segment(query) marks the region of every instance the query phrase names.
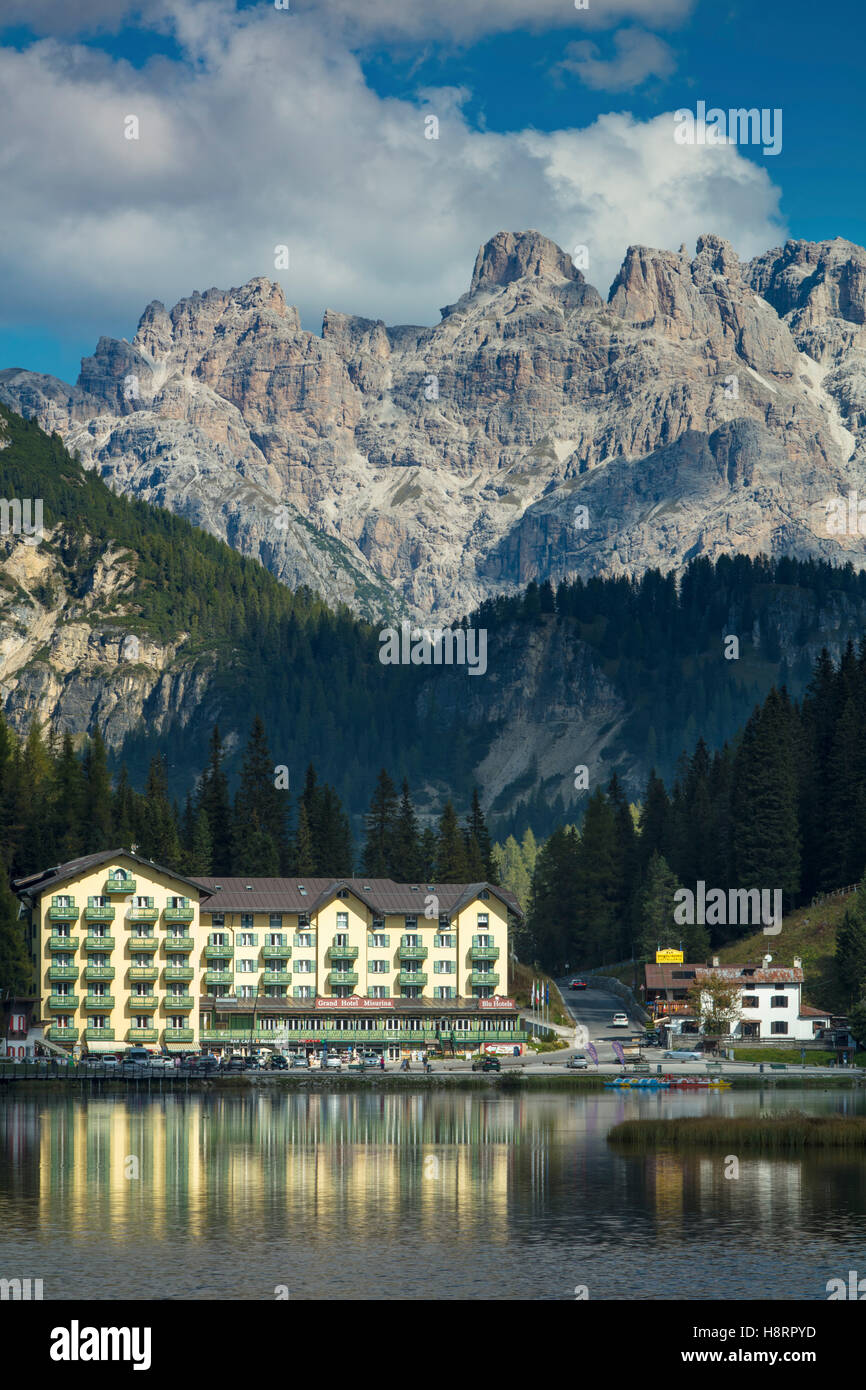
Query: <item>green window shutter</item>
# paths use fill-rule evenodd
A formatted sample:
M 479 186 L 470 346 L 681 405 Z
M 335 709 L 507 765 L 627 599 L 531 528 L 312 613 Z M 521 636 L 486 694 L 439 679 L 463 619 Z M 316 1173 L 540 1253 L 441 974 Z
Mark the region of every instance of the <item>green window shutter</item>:
M 251 945 L 258 946 L 258 933 L 251 933 Z

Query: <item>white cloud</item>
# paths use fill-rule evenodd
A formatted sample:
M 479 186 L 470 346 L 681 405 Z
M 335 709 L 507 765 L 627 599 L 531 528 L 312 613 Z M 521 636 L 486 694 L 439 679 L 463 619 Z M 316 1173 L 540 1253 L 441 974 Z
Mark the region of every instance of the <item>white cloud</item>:
M 616 56 L 609 60 L 600 59 L 598 45 L 588 41 L 570 43 L 565 50 L 565 56 L 553 69 L 554 73 L 566 72 L 575 74 L 589 88 L 607 91 L 621 91 L 637 87 L 651 76 L 662 78 L 669 76 L 676 65 L 670 47 L 655 35 L 636 29 L 618 31 L 613 38 Z
M 146 302 L 156 297 L 169 304 L 198 288 L 237 285 L 260 273 L 280 281 L 308 327 L 318 330 L 325 306 L 394 322 L 436 322 L 440 308 L 467 289 L 478 245 L 500 229 L 538 228 L 567 247 L 579 242 L 590 246 L 589 279 L 605 294 L 629 240 L 674 247 L 706 230 L 729 236 L 744 255 L 778 243 L 777 194 L 765 170 L 730 146 L 676 146 L 671 114 L 642 124 L 626 113 L 605 115 L 583 130 L 489 134 L 472 129 L 463 117 L 461 91 L 440 88 L 417 102 L 381 99 L 367 87 L 357 58 L 309 17 L 261 8 L 235 20 L 218 0 L 184 7 L 183 39 L 191 60 L 181 68 L 162 59 L 139 71 L 79 46 L 45 40 L 22 52 L 0 49 L 0 103 L 5 131 L 0 142 L 0 179 L 6 194 L 0 260 L 3 318 L 47 331 L 132 328 Z M 141 140 L 123 139 L 123 119 L 130 113 L 140 117 Z M 274 271 L 274 246 L 290 247 L 291 270 Z M 424 139 L 424 116 L 439 116 L 440 139 Z

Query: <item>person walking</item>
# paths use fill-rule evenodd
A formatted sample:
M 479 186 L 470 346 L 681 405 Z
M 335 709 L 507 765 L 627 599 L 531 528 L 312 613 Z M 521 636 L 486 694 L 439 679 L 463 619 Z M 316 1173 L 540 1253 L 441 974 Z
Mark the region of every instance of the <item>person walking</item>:
M 379 1065 L 380 1071 L 385 1071 L 385 1062 L 384 1053 L 381 1053 L 379 1061 Z

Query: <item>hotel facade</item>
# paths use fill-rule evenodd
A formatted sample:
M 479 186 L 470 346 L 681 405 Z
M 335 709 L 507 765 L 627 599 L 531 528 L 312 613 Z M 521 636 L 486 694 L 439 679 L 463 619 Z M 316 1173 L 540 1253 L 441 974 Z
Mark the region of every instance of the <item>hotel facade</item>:
M 172 1050 L 242 1051 L 269 1045 L 297 1051 L 362 1048 L 394 1058 L 435 1048 L 450 1052 L 521 1048 L 527 1039 L 508 989 L 508 921 L 523 915 L 514 895 L 491 884 L 398 884 L 389 879 L 186 878 L 124 849 L 86 856 L 13 883 L 29 923 L 29 941 L 46 1040 L 69 1051 L 114 1052 L 136 1044 Z

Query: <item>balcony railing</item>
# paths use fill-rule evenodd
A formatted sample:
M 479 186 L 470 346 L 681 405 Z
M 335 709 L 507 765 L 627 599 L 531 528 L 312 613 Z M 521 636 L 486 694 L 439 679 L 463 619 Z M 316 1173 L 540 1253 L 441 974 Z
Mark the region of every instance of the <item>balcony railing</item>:
M 332 987 L 337 986 L 347 986 L 354 987 L 358 982 L 358 971 L 341 971 L 333 970 L 328 973 L 327 978 L 328 982 Z
M 79 914 L 79 909 L 74 903 L 67 906 L 49 906 L 47 917 L 49 921 L 72 921 L 77 919 Z
M 401 945 L 398 949 L 398 955 L 400 960 L 409 962 L 426 960 L 428 955 L 428 948 L 423 946 L 407 946 Z
M 443 1029 L 438 1040 L 435 1030 L 381 1029 L 340 1029 L 315 1027 L 309 1024 L 299 1029 L 280 1029 L 280 1037 L 289 1042 L 301 1042 L 312 1039 L 317 1046 L 327 1041 L 329 1049 L 370 1042 L 405 1043 L 419 1045 L 424 1043 L 433 1044 L 442 1039 L 450 1046 L 451 1029 Z M 517 1044 L 528 1041 L 529 1033 L 524 1030 L 491 1030 L 454 1032 L 455 1047 L 474 1046 L 487 1042 L 503 1042 Z M 242 1029 L 201 1029 L 200 1040 L 204 1043 L 249 1041 L 250 1037 L 259 1042 L 274 1038 L 274 1030 L 262 1027 L 260 1021 L 252 1031 L 249 1026 Z
M 158 948 L 158 939 L 154 936 L 134 936 L 129 938 L 129 947 L 131 952 L 155 952 Z
M 168 936 L 164 938 L 164 948 L 167 953 L 189 953 L 194 949 L 195 943 L 193 936 Z
M 262 954 L 265 960 L 271 959 L 284 960 L 291 960 L 292 948 L 288 946 L 265 945 L 262 949 Z
M 186 994 L 183 995 L 166 995 L 163 999 L 163 1006 L 166 1013 L 177 1012 L 190 1012 L 196 1003 L 192 995 Z
M 328 956 L 330 960 L 338 960 L 342 959 L 351 960 L 357 960 L 360 949 L 356 946 L 340 945 L 333 943 L 328 949 Z
M 191 1028 L 166 1028 L 164 1031 L 164 1042 L 171 1043 L 192 1042 L 194 1038 L 194 1030 Z
M 109 995 L 87 995 L 82 1003 L 85 1010 L 92 1011 L 102 1011 L 109 1012 L 113 1009 L 115 1001 L 113 996 Z
M 166 923 L 182 923 L 193 922 L 195 913 L 192 906 L 167 908 L 164 909 L 164 919 Z
M 157 1042 L 160 1031 L 156 1028 L 144 1028 L 132 1027 L 127 1030 L 127 1041 L 135 1043 Z
M 206 960 L 221 959 L 232 959 L 234 952 L 231 946 L 225 946 L 207 945 L 204 949 L 204 955 Z
M 51 1025 L 47 1030 L 49 1040 L 57 1042 L 74 1042 L 78 1040 L 78 1029 L 73 1027 L 60 1027 L 56 1025 Z
M 500 977 L 499 974 L 485 971 L 471 971 L 469 977 L 470 986 L 498 986 Z
M 84 971 L 84 979 L 89 982 L 106 981 L 113 981 L 115 977 L 115 969 L 112 967 L 99 967 L 87 965 Z
M 78 936 L 65 937 L 52 935 L 48 941 L 48 952 L 55 952 L 66 951 L 73 952 L 78 948 L 79 940 Z
M 134 966 L 130 966 L 128 973 L 130 982 L 153 982 L 157 980 L 159 971 L 156 967 Z
M 113 1042 L 115 1038 L 114 1030 L 110 1028 L 92 1027 L 85 1027 L 84 1032 L 84 1039 L 87 1041 L 109 1041 Z
M 51 994 L 48 1000 L 48 1008 L 55 1011 L 68 1012 L 75 1012 L 78 1006 L 79 998 L 77 995 L 57 995 Z
M 167 983 L 188 982 L 193 980 L 195 972 L 193 967 L 185 966 L 166 966 L 164 970 L 164 978 Z
M 116 942 L 114 936 L 100 936 L 86 935 L 84 942 L 84 951 L 89 952 L 105 951 L 109 952 L 115 948 Z
M 406 986 L 426 986 L 428 977 L 427 972 L 409 971 L 400 971 L 398 975 L 398 983 L 401 987 Z
M 215 985 L 232 984 L 234 979 L 233 971 L 225 971 L 207 970 L 204 977 L 206 985 Z
M 127 908 L 126 919 L 128 923 L 135 923 L 145 921 L 155 923 L 159 917 L 159 909 L 155 907 L 143 906 L 131 906 Z
M 77 966 L 51 966 L 48 971 L 48 978 L 50 982 L 73 982 L 78 979 L 79 969 Z
M 288 970 L 265 970 L 262 975 L 262 983 L 266 985 L 271 985 L 290 984 L 292 981 L 292 972 Z
M 128 878 L 113 877 L 109 876 L 106 881 L 103 891 L 107 894 L 134 894 L 136 891 L 136 880 Z
M 113 905 L 101 906 L 92 906 L 88 905 L 84 910 L 85 921 L 106 922 L 113 922 L 115 918 L 115 908 Z
M 485 947 L 473 946 L 470 953 L 473 962 L 497 961 L 501 952 L 498 947 Z
M 153 995 L 137 995 L 133 994 L 128 997 L 128 1006 L 131 1012 L 154 1012 L 158 1005 L 158 999 Z

